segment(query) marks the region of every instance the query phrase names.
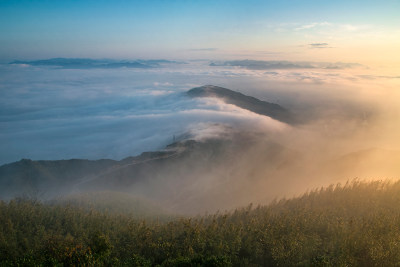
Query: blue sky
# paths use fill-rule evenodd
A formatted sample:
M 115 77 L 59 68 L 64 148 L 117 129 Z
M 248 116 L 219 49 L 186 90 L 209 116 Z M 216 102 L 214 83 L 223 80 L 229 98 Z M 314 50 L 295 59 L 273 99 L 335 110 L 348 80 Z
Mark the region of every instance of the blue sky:
M 0 1 L 0 60 L 4 62 L 16 59 L 32 59 L 56 57 L 133 58 L 256 58 L 274 55 L 271 59 L 289 59 L 302 60 L 312 57 L 323 60 L 330 60 L 330 54 L 334 59 L 341 55 L 341 60 L 346 60 L 349 55 L 344 52 L 360 46 L 372 39 L 380 39 L 381 41 L 373 40 L 371 46 L 364 53 L 381 49 L 388 51 L 394 50 L 399 38 L 394 37 L 400 32 L 400 1 L 232 1 L 40 1 L 11 1 Z M 328 43 L 331 51 L 321 51 L 309 53 L 309 43 Z M 358 58 L 353 56 L 347 59 L 354 61 Z

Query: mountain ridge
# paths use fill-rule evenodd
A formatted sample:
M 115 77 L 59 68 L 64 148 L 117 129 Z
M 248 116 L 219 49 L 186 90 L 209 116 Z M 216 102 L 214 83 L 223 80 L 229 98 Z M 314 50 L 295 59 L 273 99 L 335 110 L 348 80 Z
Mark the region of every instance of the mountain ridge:
M 158 67 L 165 64 L 180 64 L 180 62 L 161 59 L 159 60 L 115 60 L 101 59 L 79 58 L 52 58 L 48 59 L 34 60 L 30 61 L 16 60 L 9 63 L 10 64 L 24 64 L 34 66 L 44 66 L 57 67 L 67 69 L 90 69 L 99 68 L 104 69 L 129 68 L 137 68 L 144 69 Z
M 228 104 L 232 104 L 244 109 L 248 110 L 261 115 L 268 116 L 272 118 L 289 124 L 293 124 L 297 123 L 295 116 L 287 109 L 283 107 L 278 104 L 260 100 L 260 99 L 250 96 L 225 88 L 217 86 L 211 85 L 207 85 L 199 87 L 193 88 L 186 92 L 188 96 L 193 98 L 200 97 L 215 97 L 221 99 Z

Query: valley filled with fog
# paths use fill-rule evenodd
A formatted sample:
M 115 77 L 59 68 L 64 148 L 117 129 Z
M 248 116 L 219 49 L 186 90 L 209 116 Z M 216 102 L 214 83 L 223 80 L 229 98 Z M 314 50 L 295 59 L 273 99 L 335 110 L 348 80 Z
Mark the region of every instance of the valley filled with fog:
M 81 176 L 65 176 L 62 187 L 43 163 L 40 168 L 46 179 L 30 181 L 31 187 L 20 187 L 21 181 L 5 179 L 8 170 L 3 171 L 2 181 L 3 187 L 2 197 L 10 198 L 34 191 L 47 200 L 56 196 L 108 190 L 130 194 L 153 202 L 169 211 L 193 214 L 234 208 L 251 202 L 265 204 L 277 198 L 290 197 L 318 187 L 354 179 L 369 180 L 398 178 L 400 174 L 398 163 L 400 159 L 399 124 L 400 78 L 395 75 L 376 75 L 376 71 L 360 64 L 271 61 L 220 61 L 199 60 L 195 61 L 159 61 L 132 63 L 86 63 L 75 62 L 71 65 L 18 62 L 0 65 L 0 145 L 0 164 L 10 164 L 23 159 L 52 161 L 74 159 L 94 160 L 109 159 L 109 167 L 90 173 L 82 171 Z M 276 104 L 291 113 L 295 119 L 283 122 L 277 117 L 263 115 L 228 102 L 222 97 L 190 97 L 187 93 L 190 89 L 213 84 L 266 102 Z M 74 172 L 72 163 L 67 172 Z

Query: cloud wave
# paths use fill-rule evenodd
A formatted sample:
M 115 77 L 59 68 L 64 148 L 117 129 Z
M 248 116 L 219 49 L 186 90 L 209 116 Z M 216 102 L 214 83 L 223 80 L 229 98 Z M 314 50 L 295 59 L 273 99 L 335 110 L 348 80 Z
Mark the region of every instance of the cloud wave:
M 200 125 L 214 124 L 221 125 L 234 125 L 246 128 L 256 125 L 265 130 L 278 130 L 283 128 L 284 124 L 263 116 L 248 111 L 212 98 L 191 99 L 182 92 L 191 88 L 184 86 L 174 86 L 175 82 L 170 75 L 147 73 L 127 70 L 123 71 L 86 70 L 74 70 L 43 68 L 20 68 L 8 65 L 3 67 L 10 71 L 3 78 L 4 82 L 0 89 L 0 93 L 2 97 L 0 111 L 1 142 L 0 164 L 16 161 L 22 158 L 41 159 L 53 159 L 86 158 L 91 159 L 106 158 L 119 159 L 146 151 L 161 149 L 172 141 L 174 136 L 179 136 L 191 132 L 194 138 L 198 137 L 194 130 Z

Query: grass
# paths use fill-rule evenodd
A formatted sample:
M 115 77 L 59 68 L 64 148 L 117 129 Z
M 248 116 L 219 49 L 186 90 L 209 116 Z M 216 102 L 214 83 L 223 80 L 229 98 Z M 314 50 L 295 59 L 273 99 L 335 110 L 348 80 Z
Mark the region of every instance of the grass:
M 5 266 L 179 266 L 389 266 L 400 265 L 400 182 L 375 181 L 371 182 L 352 181 L 344 185 L 334 185 L 308 192 L 297 198 L 279 200 L 268 205 L 255 207 L 251 205 L 234 211 L 188 218 L 171 217 L 167 219 L 140 219 L 130 214 L 106 212 L 57 203 L 46 204 L 36 200 L 22 199 L 15 199 L 8 202 L 0 202 L 0 265 Z

